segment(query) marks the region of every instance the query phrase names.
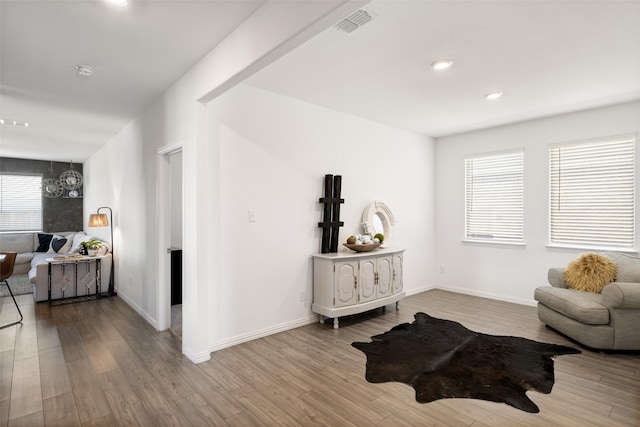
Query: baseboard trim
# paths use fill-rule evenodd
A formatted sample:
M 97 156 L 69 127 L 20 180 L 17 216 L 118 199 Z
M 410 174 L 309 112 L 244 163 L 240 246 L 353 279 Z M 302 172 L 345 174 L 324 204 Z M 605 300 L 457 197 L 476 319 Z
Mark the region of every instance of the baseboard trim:
M 283 323 L 247 333 L 213 343 L 209 348 L 211 352 L 234 346 L 246 342 L 271 335 L 311 324 L 318 321 L 317 315 L 313 315 L 307 317 L 288 322 Z
M 486 292 L 471 289 L 439 284 L 434 286 L 433 289 L 438 289 L 452 292 L 457 293 L 470 295 L 475 296 L 506 302 L 513 303 L 521 305 L 530 306 L 536 306 L 537 302 L 532 299 L 528 299 L 505 296 L 505 295 Z
M 405 295 L 406 297 L 418 294 L 427 291 L 431 290 L 436 289 L 436 285 L 431 284 L 433 285 L 428 285 L 416 288 L 409 290 L 405 289 Z
M 187 348 L 183 348 L 182 353 L 186 357 L 195 364 L 205 362 L 211 359 L 211 351 L 195 352 Z
M 124 294 L 116 290 L 117 293 L 117 297 L 121 298 L 125 302 L 131 307 L 151 325 L 154 329 L 158 330 L 158 326 L 157 321 L 138 305 Z

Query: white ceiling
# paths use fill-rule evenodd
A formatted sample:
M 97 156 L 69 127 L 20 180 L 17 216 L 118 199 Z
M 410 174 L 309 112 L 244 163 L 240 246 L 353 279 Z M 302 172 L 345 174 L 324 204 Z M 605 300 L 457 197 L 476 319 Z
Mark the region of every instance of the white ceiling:
M 181 0 L 167 1 L 132 0 L 126 8 L 118 8 L 99 0 L 81 0 L 12 1 L 0 0 L 0 118 L 31 123 L 28 128 L 0 124 L 0 156 L 81 162 L 86 159 L 128 123 L 260 6 L 264 1 Z M 81 64 L 89 65 L 96 70 L 91 78 L 76 75 L 75 66 Z
M 376 18 L 350 34 L 331 28 L 247 80 L 250 85 L 330 108 L 431 136 L 440 136 L 632 100 L 640 99 L 640 1 L 404 1 L 374 0 L 362 8 Z M 449 70 L 436 73 L 429 65 L 438 58 L 450 58 L 455 62 Z M 495 90 L 504 91 L 504 97 L 488 102 L 483 95 Z
M 330 28 L 247 80 L 250 85 L 434 137 L 631 100 L 640 99 L 640 1 L 431 1 L 375 0 L 363 7 L 376 18 L 351 34 Z M 117 9 L 97 0 L 0 1 L 0 118 L 31 122 L 28 128 L 0 124 L 0 156 L 81 162 L 90 156 L 254 11 L 263 1 L 132 0 L 129 9 Z M 429 68 L 431 62 L 444 56 L 454 60 L 452 69 L 438 73 Z M 79 77 L 74 70 L 79 63 L 96 68 L 92 78 Z M 482 95 L 495 89 L 506 93 L 501 99 L 489 102 Z

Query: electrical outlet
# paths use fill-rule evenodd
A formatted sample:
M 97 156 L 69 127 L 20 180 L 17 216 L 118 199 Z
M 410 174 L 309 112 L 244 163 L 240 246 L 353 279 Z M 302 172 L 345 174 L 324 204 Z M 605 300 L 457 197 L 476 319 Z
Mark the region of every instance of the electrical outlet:
M 250 209 L 248 212 L 248 218 L 249 222 L 256 222 L 256 212 L 254 209 Z
M 301 302 L 305 302 L 306 298 L 306 293 L 305 291 L 301 291 L 299 295 L 299 301 Z

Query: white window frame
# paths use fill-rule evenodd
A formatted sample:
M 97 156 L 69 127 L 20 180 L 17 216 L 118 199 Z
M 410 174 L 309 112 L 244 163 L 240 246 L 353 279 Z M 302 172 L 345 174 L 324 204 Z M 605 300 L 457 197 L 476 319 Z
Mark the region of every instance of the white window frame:
M 524 148 L 513 150 L 465 156 L 465 233 L 464 242 L 524 246 Z M 482 184 L 482 174 L 492 182 Z M 507 181 L 499 179 L 501 173 Z M 512 170 L 499 170 L 507 168 Z
M 36 232 L 42 230 L 43 218 L 43 208 L 41 187 L 42 179 L 42 175 L 33 175 L 2 172 L 0 175 L 0 233 L 23 232 Z M 27 178 L 31 182 L 21 184 L 19 177 Z M 28 189 L 34 192 L 30 197 L 26 194 Z M 37 187 L 37 195 L 34 189 Z
M 610 250 L 636 252 L 635 208 L 636 142 L 636 135 L 632 134 L 553 144 L 549 146 L 549 191 L 548 248 L 561 248 L 587 250 Z M 609 186 L 603 186 L 602 176 L 607 178 Z M 598 155 L 598 150 L 609 150 L 602 155 Z M 592 187 L 584 187 L 590 183 Z M 599 203 L 602 209 L 597 209 Z

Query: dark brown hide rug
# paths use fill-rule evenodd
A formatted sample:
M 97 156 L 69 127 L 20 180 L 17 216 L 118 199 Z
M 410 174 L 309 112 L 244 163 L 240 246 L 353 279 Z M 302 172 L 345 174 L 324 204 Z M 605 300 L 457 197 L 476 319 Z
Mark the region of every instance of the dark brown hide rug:
M 355 342 L 351 345 L 366 354 L 366 380 L 372 383 L 397 381 L 410 385 L 416 390 L 416 400 L 422 404 L 445 398 L 471 398 L 504 403 L 527 412 L 538 413 L 539 407 L 525 395 L 529 389 L 547 394 L 551 392 L 554 382 L 553 357 L 557 355 L 581 353 L 576 348 L 544 343 L 518 337 L 488 335 L 472 331 L 456 322 L 435 318 L 423 313 L 416 313 L 414 322 L 401 324 L 380 335 L 373 336 L 371 343 Z

